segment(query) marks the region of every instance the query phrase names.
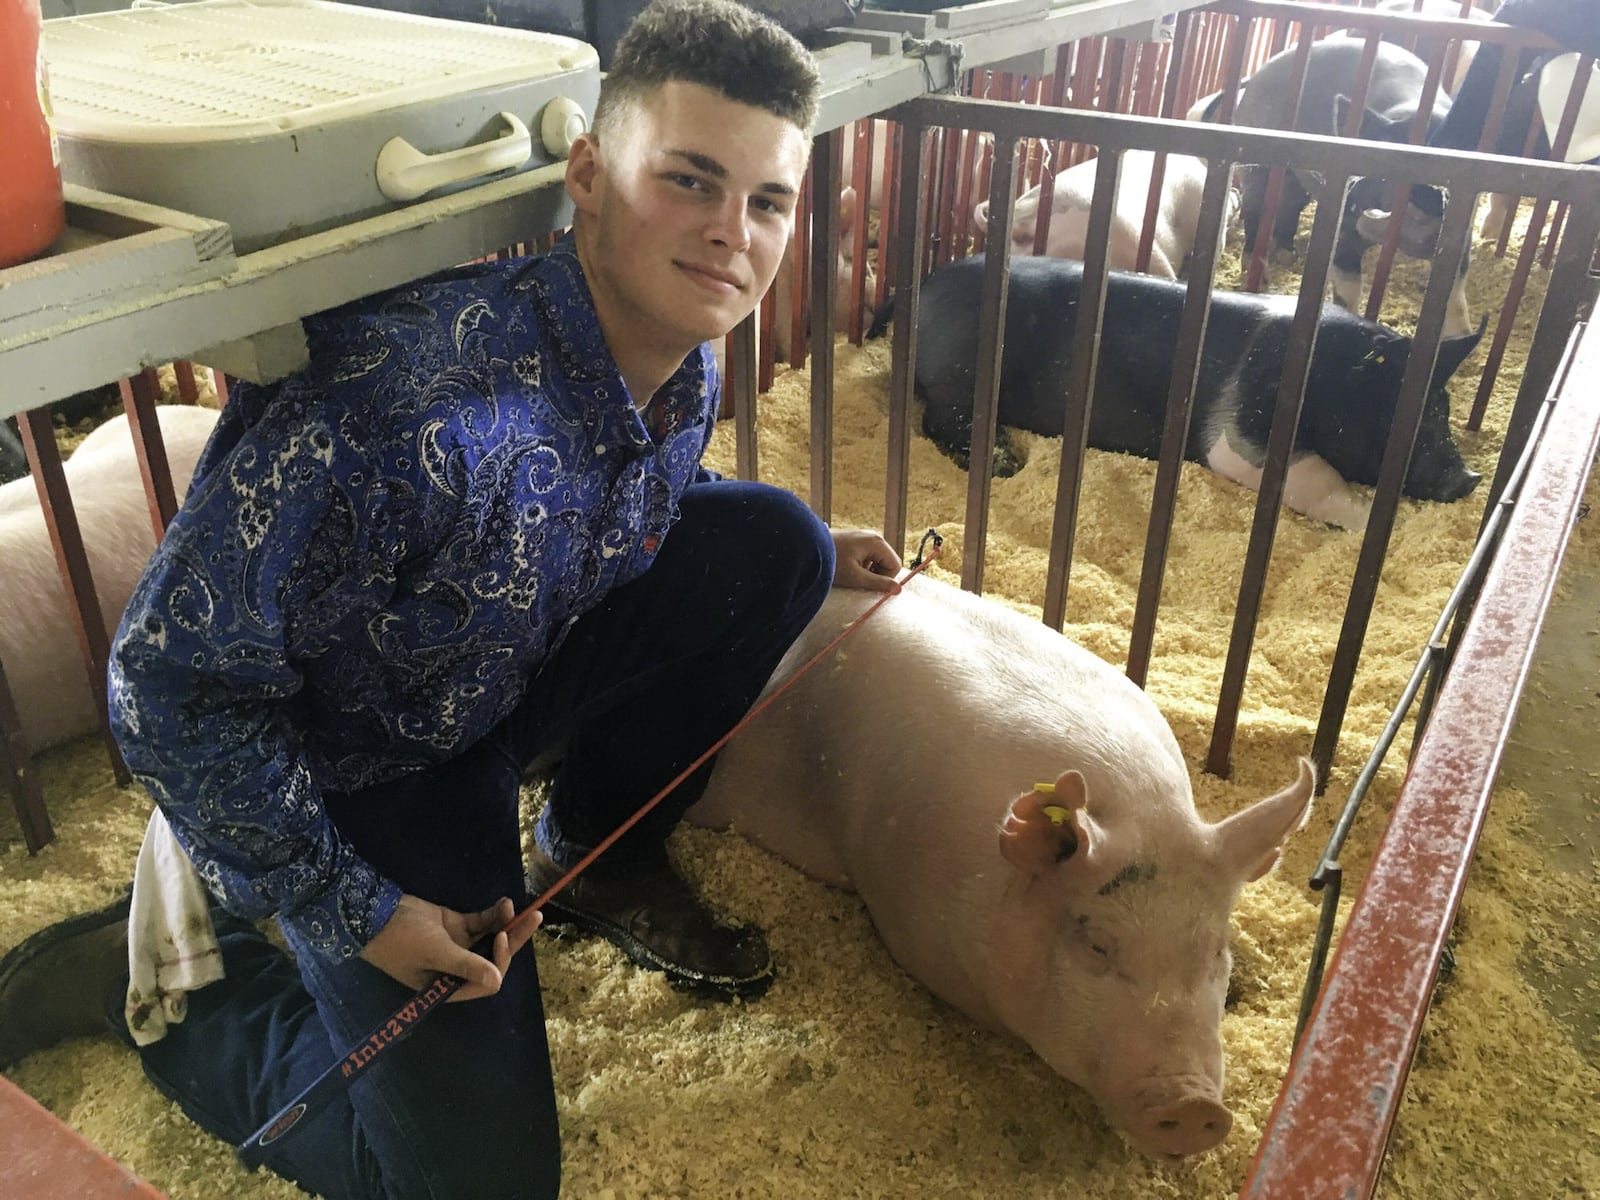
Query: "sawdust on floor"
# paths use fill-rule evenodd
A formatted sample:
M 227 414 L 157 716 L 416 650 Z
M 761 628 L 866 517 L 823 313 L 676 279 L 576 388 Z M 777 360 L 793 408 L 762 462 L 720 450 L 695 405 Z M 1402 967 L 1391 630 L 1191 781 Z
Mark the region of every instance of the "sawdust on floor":
M 1085 1096 L 1008 1039 L 973 1027 L 891 963 L 857 898 L 817 884 L 737 838 L 685 828 L 673 843 L 686 871 L 728 910 L 766 926 L 783 974 L 769 995 L 753 1005 L 709 1006 L 678 995 L 601 943 L 537 942 L 564 1138 L 565 1194 L 600 1200 L 677 1197 L 1008 1197 L 1218 1198 L 1236 1195 L 1283 1075 L 1317 913 L 1306 881 L 1352 780 L 1405 681 L 1469 550 L 1482 509 L 1482 494 L 1451 505 L 1403 503 L 1328 792 L 1274 874 L 1247 888 L 1234 919 L 1237 1000 L 1224 1023 L 1233 1132 L 1220 1149 L 1178 1166 L 1158 1165 L 1128 1150 Z M 1600 1196 L 1600 1078 L 1517 969 L 1551 915 L 1591 903 L 1597 877 L 1548 870 L 1524 833 L 1528 798 L 1501 788 L 1480 844 L 1457 933 L 1457 968 L 1429 1015 L 1380 1194 L 1388 1200 L 1434 1197 Z M 1148 686 L 1189 757 L 1201 814 L 1213 820 L 1281 786 L 1310 744 L 1360 539 L 1286 512 L 1281 517 L 1228 781 L 1202 774 L 1255 495 L 1186 464 Z M 177 1200 L 299 1196 L 285 1181 L 249 1174 L 142 1081 L 135 1058 L 107 1040 L 83 1040 L 34 1056 L 11 1073 L 20 1086 Z M 128 878 L 150 802 L 138 790 L 116 788 L 95 740 L 45 755 L 40 769 L 60 837 L 38 857 L 28 857 L 8 811 L 0 820 L 0 949 L 68 913 L 105 903 Z M 1090 453 L 1065 632 L 1116 664 L 1125 661 L 1154 466 L 1129 457 Z M 984 589 L 997 599 L 1035 613 L 1042 598 L 1060 444 L 1023 433 L 1028 463 L 1015 478 L 995 481 Z M 875 526 L 881 521 L 888 344 L 838 348 L 834 473 L 834 524 Z M 760 476 L 807 494 L 810 380 L 789 371 L 760 403 Z M 909 545 L 929 525 L 946 534 L 947 579 L 960 564 L 966 477 L 919 436 L 912 443 Z M 1403 774 L 1406 735 L 1379 775 L 1342 858 L 1353 896 Z M 1508 363 L 1483 433 L 1461 432 L 1466 387 L 1457 387 L 1457 435 L 1466 458 L 1488 477 L 1521 361 Z M 1499 297 L 1510 264 L 1475 263 L 1473 297 Z M 1570 554 L 1593 565 L 1600 550 L 1591 522 L 1581 522 Z M 731 471 L 734 432 L 725 422 L 710 462 Z

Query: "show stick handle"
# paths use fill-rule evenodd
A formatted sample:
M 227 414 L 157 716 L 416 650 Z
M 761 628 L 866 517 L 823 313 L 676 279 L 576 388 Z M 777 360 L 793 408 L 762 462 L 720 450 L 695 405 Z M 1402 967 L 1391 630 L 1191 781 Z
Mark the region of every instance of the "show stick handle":
M 355 1081 L 388 1049 L 408 1037 L 434 1007 L 443 1003 L 464 985 L 464 979 L 451 975 L 439 975 L 393 1012 L 386 1021 L 372 1030 L 364 1040 L 350 1048 L 239 1147 L 238 1154 L 246 1166 L 253 1169 L 261 1163 L 265 1149 L 289 1133 L 303 1118 L 321 1109 L 332 1097 Z

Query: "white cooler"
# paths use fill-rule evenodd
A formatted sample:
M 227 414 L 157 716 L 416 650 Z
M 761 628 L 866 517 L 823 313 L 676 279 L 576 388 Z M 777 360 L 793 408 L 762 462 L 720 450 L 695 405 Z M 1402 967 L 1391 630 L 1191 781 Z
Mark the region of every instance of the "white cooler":
M 560 159 L 593 113 L 600 82 L 597 52 L 583 41 L 548 34 L 422 17 L 320 0 L 202 0 L 45 21 L 43 39 L 65 180 L 228 223 L 240 254 Z

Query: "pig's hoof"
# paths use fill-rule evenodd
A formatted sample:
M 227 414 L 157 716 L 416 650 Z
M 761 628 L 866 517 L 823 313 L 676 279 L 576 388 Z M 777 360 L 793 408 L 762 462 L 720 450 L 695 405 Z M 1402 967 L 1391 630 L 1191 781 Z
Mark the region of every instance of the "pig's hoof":
M 1008 478 L 1018 473 L 1026 463 L 1020 458 L 1014 450 L 1009 447 L 1001 446 L 996 449 L 993 456 L 993 473 L 994 477 Z

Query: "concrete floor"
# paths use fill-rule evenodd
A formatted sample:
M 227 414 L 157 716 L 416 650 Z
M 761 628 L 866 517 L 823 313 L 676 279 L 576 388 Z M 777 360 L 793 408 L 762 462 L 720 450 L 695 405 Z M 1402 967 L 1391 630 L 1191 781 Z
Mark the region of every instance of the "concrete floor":
M 1534 800 L 1534 814 L 1528 833 L 1541 847 L 1548 867 L 1600 883 L 1600 664 L 1600 567 L 1568 561 L 1542 632 L 1513 733 L 1502 762 L 1500 780 L 1524 791 Z M 1594 1001 L 1595 980 L 1600 980 L 1600 914 L 1593 907 L 1564 916 L 1578 954 L 1561 968 L 1547 968 L 1530 958 L 1522 965 L 1553 1015 L 1573 1031 L 1574 1042 L 1590 1063 L 1600 1065 L 1600 1016 Z M 1586 518 L 1600 521 L 1600 512 Z

